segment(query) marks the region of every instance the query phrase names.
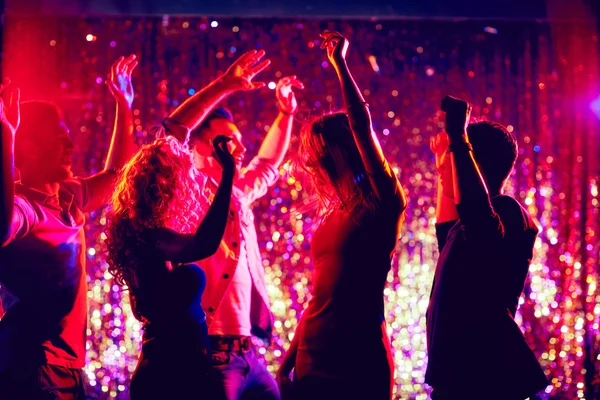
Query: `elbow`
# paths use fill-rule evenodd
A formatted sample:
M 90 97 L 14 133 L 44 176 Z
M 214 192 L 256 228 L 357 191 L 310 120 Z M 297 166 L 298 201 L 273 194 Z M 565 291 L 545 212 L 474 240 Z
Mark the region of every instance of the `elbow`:
M 207 248 L 207 253 L 205 257 L 206 258 L 210 257 L 214 255 L 215 255 L 219 248 L 220 247 L 221 239 L 218 240 L 213 243 L 211 243 Z

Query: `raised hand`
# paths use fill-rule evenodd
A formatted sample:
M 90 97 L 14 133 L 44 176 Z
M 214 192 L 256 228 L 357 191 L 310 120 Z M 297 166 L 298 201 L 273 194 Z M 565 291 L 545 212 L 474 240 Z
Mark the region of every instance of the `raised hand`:
M 320 47 L 326 49 L 328 57 L 333 66 L 337 68 L 345 62 L 347 51 L 349 47 L 349 42 L 343 35 L 338 32 L 334 31 L 326 31 L 320 34 L 320 36 L 324 40 Z
M 283 112 L 289 114 L 293 114 L 297 112 L 298 104 L 296 99 L 295 94 L 291 88 L 304 89 L 303 83 L 297 79 L 296 75 L 285 77 L 280 79 L 277 85 L 276 90 L 276 95 L 279 105 L 279 109 Z
M 442 111 L 446 112 L 446 130 L 450 139 L 450 143 L 454 139 L 460 138 L 466 133 L 466 129 L 469 123 L 471 110 L 471 107 L 469 103 L 461 99 L 450 96 L 446 96 L 441 103 L 441 107 Z
M 213 157 L 217 160 L 222 167 L 223 171 L 234 174 L 235 170 L 235 160 L 233 156 L 230 151 L 228 144 L 232 139 L 228 137 L 223 135 L 218 135 L 212 140 L 212 144 L 214 149 Z
M 0 120 L 2 132 L 10 132 L 13 137 L 13 139 L 20 122 L 20 108 L 19 104 L 20 96 L 20 89 L 11 85 L 10 80 L 6 79 L 0 86 Z
M 269 59 L 259 62 L 265 54 L 264 50 L 253 50 L 243 54 L 231 65 L 222 77 L 222 79 L 229 89 L 234 91 L 239 90 L 253 90 L 261 88 L 265 86 L 265 82 L 254 82 L 252 81 L 255 76 L 269 66 L 271 62 Z
M 131 108 L 134 98 L 134 94 L 131 76 L 132 72 L 137 65 L 136 55 L 132 54 L 126 58 L 122 56 L 113 63 L 109 77 L 105 82 L 118 103 Z
M 439 168 L 442 164 L 447 150 L 449 146 L 449 140 L 448 136 L 446 132 L 441 132 L 434 136 L 430 140 L 430 150 L 434 153 L 436 164 L 436 168 Z

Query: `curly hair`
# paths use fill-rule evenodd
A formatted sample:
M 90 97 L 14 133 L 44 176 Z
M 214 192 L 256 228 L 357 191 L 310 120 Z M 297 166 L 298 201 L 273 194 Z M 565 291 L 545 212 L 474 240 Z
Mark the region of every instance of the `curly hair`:
M 141 147 L 138 151 L 120 172 L 112 199 L 112 209 L 109 215 L 109 223 L 107 228 L 108 270 L 114 277 L 116 284 L 129 287 L 133 311 L 140 320 L 139 313 L 136 309 L 134 294 L 138 288 L 137 272 L 148 258 L 148 245 L 143 239 L 144 230 L 166 227 L 182 233 L 190 233 L 195 231 L 204 212 L 200 200 L 200 188 L 197 182 L 197 174 L 189 149 L 171 136 L 166 136 Z
M 354 140 L 347 114 L 339 112 L 315 117 L 303 127 L 300 133 L 298 150 L 292 166 L 292 173 L 303 177 L 303 183 L 310 188 L 308 192 L 315 193 L 304 201 L 299 210 L 303 212 L 314 212 L 318 226 L 334 208 L 340 206 L 352 213 L 358 207 L 370 208 L 373 204 L 374 194 L 358 149 Z M 341 179 L 347 177 L 348 169 L 351 174 L 352 182 L 346 182 Z

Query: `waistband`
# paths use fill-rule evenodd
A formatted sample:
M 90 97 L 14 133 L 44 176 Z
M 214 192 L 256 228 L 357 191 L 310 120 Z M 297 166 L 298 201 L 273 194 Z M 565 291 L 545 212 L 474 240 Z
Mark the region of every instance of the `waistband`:
M 242 352 L 247 352 L 252 350 L 252 342 L 251 337 L 239 337 L 217 336 L 209 336 L 212 349 L 212 351 Z

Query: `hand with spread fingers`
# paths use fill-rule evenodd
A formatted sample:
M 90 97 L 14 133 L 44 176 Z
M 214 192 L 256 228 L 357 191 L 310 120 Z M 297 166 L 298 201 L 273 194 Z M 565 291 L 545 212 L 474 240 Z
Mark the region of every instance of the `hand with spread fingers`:
M 222 79 L 226 84 L 229 89 L 234 91 L 239 90 L 243 90 L 247 91 L 251 90 L 255 90 L 266 86 L 265 82 L 253 82 L 254 77 L 270 65 L 271 61 L 268 59 L 261 61 L 265 54 L 264 50 L 253 50 L 243 54 L 231 65 L 222 77 Z
M 321 46 L 322 49 L 326 49 L 328 57 L 333 66 L 337 69 L 346 62 L 346 57 L 349 46 L 349 42 L 343 35 L 338 32 L 334 31 L 326 31 L 320 34 L 321 38 L 323 38 L 323 42 Z
M 121 57 L 115 61 L 111 67 L 111 71 L 108 78 L 105 82 L 118 103 L 131 108 L 134 98 L 134 94 L 131 75 L 138 62 L 136 59 L 136 55 L 132 54 L 127 57 Z
M 3 84 L 0 85 L 0 120 L 2 131 L 3 133 L 10 132 L 13 137 L 13 139 L 20 122 L 20 109 L 19 104 L 20 96 L 20 92 L 19 88 L 12 86 L 10 80 L 6 79 Z
M 301 90 L 304 89 L 303 83 L 297 79 L 296 75 L 285 77 L 280 79 L 276 87 L 276 95 L 280 111 L 286 114 L 295 114 L 298 109 L 298 105 L 293 88 L 296 88 Z

